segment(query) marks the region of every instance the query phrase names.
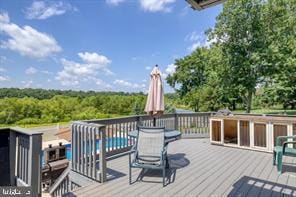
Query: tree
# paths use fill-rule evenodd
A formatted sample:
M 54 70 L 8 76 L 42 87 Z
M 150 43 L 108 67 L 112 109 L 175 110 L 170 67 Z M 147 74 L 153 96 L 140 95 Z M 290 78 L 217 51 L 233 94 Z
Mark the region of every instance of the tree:
M 266 93 L 269 97 L 274 97 L 273 101 L 277 102 L 282 104 L 285 110 L 290 105 L 293 110 L 296 106 L 296 35 L 296 0 L 269 0 L 266 5 L 265 10 L 265 17 L 264 19 L 268 45 L 268 60 L 275 68 L 275 72 L 271 75 L 270 79 L 267 84 Z
M 247 114 L 251 111 L 252 98 L 256 90 L 256 86 L 264 81 L 265 77 L 269 75 L 272 70 L 270 65 L 266 60 L 266 36 L 262 20 L 263 18 L 263 10 L 264 0 L 228 0 L 224 5 L 223 11 L 217 18 L 216 24 L 214 28 L 211 32 L 211 36 L 217 39 L 218 43 L 221 43 L 223 55 L 223 57 L 226 61 L 226 65 L 230 68 L 227 69 L 228 72 L 225 78 L 231 86 L 235 88 L 239 93 L 244 102 Z
M 222 95 L 224 86 L 221 85 L 222 81 L 219 77 L 221 70 L 224 66 L 223 60 L 221 56 L 221 50 L 220 46 L 216 45 L 209 48 L 204 47 L 198 48 L 191 54 L 183 58 L 176 60 L 175 64 L 176 66 L 176 71 L 174 74 L 167 76 L 167 82 L 173 87 L 177 89 L 177 91 L 183 99 L 185 103 L 191 107 L 195 111 L 204 110 L 202 111 L 212 110 L 216 110 L 223 106 L 223 97 Z

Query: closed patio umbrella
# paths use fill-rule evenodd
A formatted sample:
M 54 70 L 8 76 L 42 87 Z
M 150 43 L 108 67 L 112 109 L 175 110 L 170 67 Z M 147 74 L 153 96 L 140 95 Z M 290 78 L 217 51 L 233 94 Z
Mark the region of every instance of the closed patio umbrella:
M 149 88 L 148 96 L 145 108 L 145 112 L 150 115 L 153 116 L 154 120 L 153 121 L 153 126 L 156 126 L 156 117 L 158 117 L 163 114 L 164 110 L 164 96 L 163 85 L 161 77 L 161 73 L 158 67 L 158 65 L 156 65 L 153 69 L 150 75 L 151 76 Z

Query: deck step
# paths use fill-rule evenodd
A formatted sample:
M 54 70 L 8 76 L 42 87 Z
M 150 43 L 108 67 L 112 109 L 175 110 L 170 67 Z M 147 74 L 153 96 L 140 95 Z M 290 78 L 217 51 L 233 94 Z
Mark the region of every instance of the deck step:
M 70 180 L 74 182 L 78 185 L 82 187 L 83 186 L 85 186 L 93 183 L 97 183 L 97 182 L 91 179 L 76 172 L 72 170 L 71 170 L 69 174 L 69 176 Z

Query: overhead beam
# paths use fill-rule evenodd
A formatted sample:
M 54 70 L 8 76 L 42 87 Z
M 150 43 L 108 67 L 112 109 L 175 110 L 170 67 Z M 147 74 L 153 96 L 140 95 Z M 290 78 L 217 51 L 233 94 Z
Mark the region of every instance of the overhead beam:
M 225 2 L 227 0 L 185 0 L 191 5 L 192 9 L 197 10 L 202 10 L 209 7 L 214 6 L 221 3 Z

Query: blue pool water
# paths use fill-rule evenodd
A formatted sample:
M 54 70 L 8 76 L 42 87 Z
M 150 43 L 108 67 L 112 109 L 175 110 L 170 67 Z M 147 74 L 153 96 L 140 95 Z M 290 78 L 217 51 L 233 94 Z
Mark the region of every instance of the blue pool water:
M 107 138 L 106 144 L 107 150 L 110 147 L 123 146 L 123 147 L 128 145 L 129 141 L 127 138 L 119 137 L 114 137 L 112 138 Z M 66 158 L 69 160 L 71 160 L 72 157 L 71 152 L 71 144 L 64 145 L 66 146 Z M 102 140 L 97 140 L 96 143 L 96 149 L 99 150 L 100 148 L 100 141 Z M 44 160 L 43 153 L 42 151 L 42 162 L 44 165 Z

